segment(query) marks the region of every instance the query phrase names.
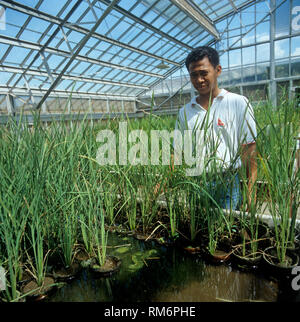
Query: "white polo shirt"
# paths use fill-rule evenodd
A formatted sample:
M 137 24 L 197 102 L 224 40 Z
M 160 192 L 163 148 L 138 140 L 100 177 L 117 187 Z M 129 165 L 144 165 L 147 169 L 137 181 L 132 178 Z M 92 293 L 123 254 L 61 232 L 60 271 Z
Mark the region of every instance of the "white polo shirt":
M 176 129 L 180 131 L 183 139 L 186 132 L 192 133 L 193 140 L 196 140 L 199 150 L 194 143 L 191 152 L 196 155 L 199 169 L 208 171 L 213 160 L 217 162 L 223 172 L 230 167 L 237 168 L 241 166 L 241 159 L 239 155 L 239 150 L 241 145 L 254 143 L 257 134 L 253 111 L 252 107 L 246 97 L 222 89 L 219 94 L 214 100 L 208 111 L 198 104 L 195 96 L 190 102 L 180 109 L 178 115 L 176 123 Z M 179 141 L 178 132 L 175 130 L 174 141 L 174 149 Z M 184 147 L 186 140 L 183 140 Z

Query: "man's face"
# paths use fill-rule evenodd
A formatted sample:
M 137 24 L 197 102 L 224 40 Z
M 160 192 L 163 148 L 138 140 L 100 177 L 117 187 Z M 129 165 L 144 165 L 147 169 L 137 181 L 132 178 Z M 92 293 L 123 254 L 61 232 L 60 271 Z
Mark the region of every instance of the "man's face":
M 203 59 L 196 62 L 190 63 L 189 68 L 189 73 L 191 81 L 194 87 L 200 95 L 209 95 L 214 92 L 215 88 L 217 88 L 217 79 L 221 72 L 221 66 L 219 65 L 215 67 L 209 61 L 208 57 L 204 57 Z

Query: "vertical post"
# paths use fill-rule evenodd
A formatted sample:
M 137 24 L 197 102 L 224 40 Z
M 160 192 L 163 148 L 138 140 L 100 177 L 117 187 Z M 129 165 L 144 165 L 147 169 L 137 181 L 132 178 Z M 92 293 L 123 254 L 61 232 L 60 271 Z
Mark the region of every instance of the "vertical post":
M 107 112 L 109 115 L 110 111 L 109 100 L 108 97 L 106 102 L 107 108 Z
M 93 125 L 93 118 L 92 113 L 93 115 L 92 104 L 90 96 L 88 100 L 89 107 L 89 111 L 91 115 L 91 119 L 90 124 L 92 128 Z
M 276 107 L 277 105 L 277 94 L 275 76 L 275 52 L 274 48 L 275 30 L 275 16 L 276 0 L 271 0 L 270 3 L 270 81 L 269 94 L 269 98 L 273 106 Z
M 124 101 L 122 98 L 121 103 L 122 114 L 124 114 Z
M 70 118 L 70 121 L 71 129 L 73 129 L 73 122 L 72 117 L 71 104 L 71 100 L 72 99 L 68 100 L 67 107 L 68 114 Z
M 42 113 L 47 113 L 47 106 L 45 101 L 42 105 Z
M 293 99 L 293 92 L 292 94 L 293 88 L 293 82 L 290 78 L 289 83 L 289 94 L 288 92 L 289 96 L 289 101 L 292 101 Z
M 13 97 L 9 94 L 7 94 L 6 97 L 6 102 L 8 115 L 15 115 L 15 109 Z

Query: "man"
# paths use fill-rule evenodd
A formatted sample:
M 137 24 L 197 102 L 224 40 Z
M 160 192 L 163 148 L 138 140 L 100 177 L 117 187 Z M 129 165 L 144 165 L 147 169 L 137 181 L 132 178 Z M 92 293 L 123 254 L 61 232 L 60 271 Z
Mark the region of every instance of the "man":
M 253 199 L 255 203 L 255 194 L 252 194 L 254 184 L 257 177 L 256 148 L 255 138 L 256 136 L 256 128 L 252 108 L 247 100 L 244 96 L 232 93 L 218 87 L 218 78 L 222 72 L 217 51 L 209 47 L 203 46 L 195 49 L 187 56 L 185 64 L 190 76 L 191 83 L 198 92 L 198 96 L 192 98 L 191 102 L 182 107 L 179 112 L 175 128 L 180 130 L 182 134 L 187 130 L 191 131 L 195 134 L 198 130 L 202 135 L 196 136 L 198 146 L 202 146 L 201 153 L 197 156 L 203 160 L 197 164 L 201 172 L 195 175 L 199 175 L 205 171 L 211 171 L 213 164 L 217 165 L 222 173 L 229 178 L 229 173 L 237 173 L 242 165 L 247 173 L 247 204 L 249 208 Z M 222 208 L 238 209 L 240 199 L 239 178 L 236 174 L 233 181 L 230 178 L 230 184 L 225 185 L 225 192 L 220 194 L 217 201 Z M 174 147 L 176 146 L 176 136 L 175 134 Z

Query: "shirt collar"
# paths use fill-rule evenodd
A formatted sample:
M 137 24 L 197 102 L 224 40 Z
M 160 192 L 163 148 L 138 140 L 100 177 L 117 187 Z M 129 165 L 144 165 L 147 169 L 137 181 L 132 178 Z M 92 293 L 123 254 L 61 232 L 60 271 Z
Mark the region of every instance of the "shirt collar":
M 222 98 L 229 92 L 227 90 L 223 89 L 221 89 L 221 90 L 217 97 L 215 98 L 219 98 L 217 99 Z
M 215 99 L 220 99 L 224 98 L 224 97 L 228 91 L 224 89 L 221 89 L 220 93 L 219 93 Z M 194 96 L 191 100 L 191 105 L 192 107 L 199 106 L 200 106 L 197 102 L 196 100 L 197 96 Z

